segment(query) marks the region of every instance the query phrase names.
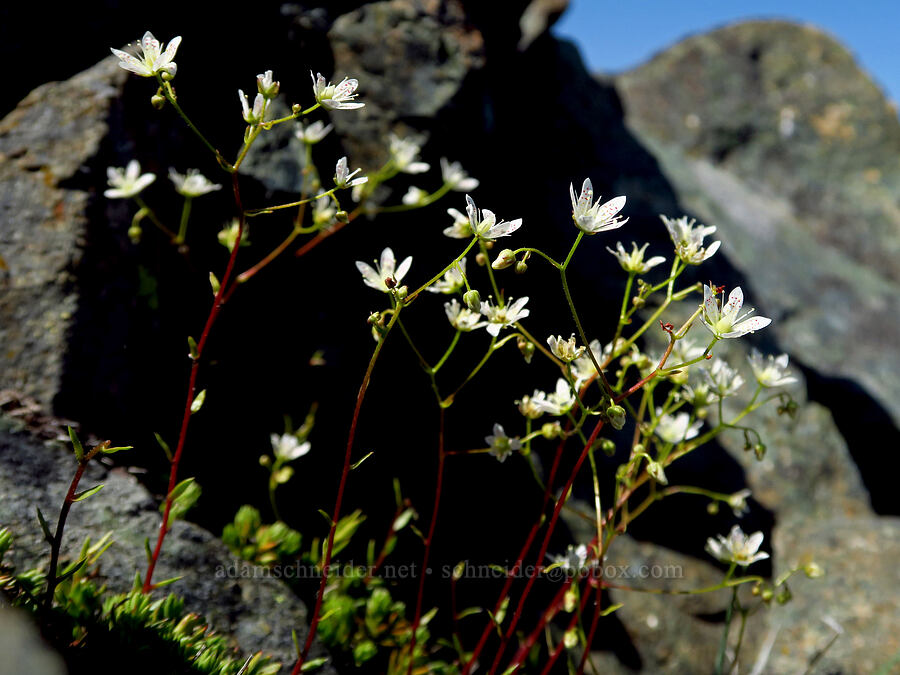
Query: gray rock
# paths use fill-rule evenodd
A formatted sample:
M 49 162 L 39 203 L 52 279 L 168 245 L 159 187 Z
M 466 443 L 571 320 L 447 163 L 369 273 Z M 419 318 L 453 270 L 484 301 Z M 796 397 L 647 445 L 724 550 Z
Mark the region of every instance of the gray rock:
M 743 273 L 766 314 L 776 319 L 771 328 L 779 343 L 805 365 L 827 376 L 845 378 L 861 385 L 890 415 L 896 428 L 900 423 L 900 382 L 884 372 L 900 372 L 894 338 L 900 330 L 900 213 L 896 201 L 900 180 L 896 157 L 900 150 L 900 123 L 895 110 L 842 46 L 814 28 L 779 22 L 748 22 L 690 38 L 616 80 L 630 129 L 656 154 L 685 206 L 706 224 L 715 224 L 723 241 L 722 253 Z
M 61 658 L 42 641 L 39 633 L 31 618 L 26 612 L 10 608 L 0 595 L 0 651 L 3 655 L 0 665 L 0 675 L 65 675 L 66 669 Z
M 209 532 L 191 523 L 178 521 L 168 537 L 154 577 L 157 582 L 178 576 L 183 579 L 155 593 L 173 592 L 183 597 L 187 610 L 204 615 L 217 632 L 232 636 L 242 653 L 248 655 L 261 650 L 284 664 L 292 664 L 295 654 L 291 633 L 295 628 L 302 642 L 306 633 L 307 609 L 291 590 L 266 570 L 236 560 L 226 547 Z M 82 490 L 102 482 L 105 487 L 92 497 L 73 506 L 66 524 L 63 552 L 68 557 L 76 556 L 86 536 L 94 541 L 112 531 L 115 542 L 99 561 L 99 578 L 113 593 L 130 590 L 136 572 L 145 573 L 144 538 L 149 537 L 154 542 L 161 518 L 153 497 L 131 476 L 121 469 L 110 471 L 92 461 L 81 484 Z M 19 570 L 46 565 L 49 550 L 37 524 L 34 507 L 39 507 L 53 524 L 76 466 L 70 450 L 55 442 L 42 443 L 27 433 L 8 430 L 9 418 L 1 418 L 0 445 L 0 525 L 10 528 L 16 539 L 10 558 Z M 325 655 L 321 647 L 314 648 L 313 656 Z
M 107 117 L 112 101 L 120 96 L 127 73 L 116 67 L 112 56 L 68 81 L 43 85 L 31 93 L 0 124 L 0 248 L 7 270 L 0 269 L 0 342 L 3 346 L 0 388 L 15 388 L 48 404 L 59 391 L 72 319 L 79 302 L 73 285 L 72 269 L 80 260 L 86 228 L 85 209 L 89 193 L 66 183 L 77 177 L 82 166 L 94 156 L 108 132 Z

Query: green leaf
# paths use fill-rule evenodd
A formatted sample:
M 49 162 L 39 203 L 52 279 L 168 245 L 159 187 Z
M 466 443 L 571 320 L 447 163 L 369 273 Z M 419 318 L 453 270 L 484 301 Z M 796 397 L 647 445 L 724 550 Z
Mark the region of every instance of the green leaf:
M 184 578 L 184 574 L 179 576 L 173 577 L 153 584 L 153 588 L 156 589 L 172 584 Z
M 457 620 L 470 616 L 480 614 L 484 609 L 480 607 L 469 607 L 459 612 L 456 617 Z
M 170 462 L 173 460 L 173 456 L 169 446 L 158 432 L 153 432 L 157 442 L 163 450 L 167 457 Z
M 415 514 L 414 509 L 408 508 L 401 513 L 394 521 L 392 527 L 393 531 L 400 531 L 407 525 Z
M 216 296 L 220 289 L 220 283 L 218 279 L 214 273 L 210 271 L 209 276 L 209 280 L 212 291 L 214 296 Z
M 301 667 L 301 672 L 305 672 L 311 670 L 321 667 L 328 663 L 328 659 L 325 657 L 320 657 L 318 658 L 312 659 L 303 663 Z
M 109 455 L 122 451 L 133 449 L 133 446 L 119 446 L 115 447 L 110 447 L 102 448 L 102 453 Z
M 86 564 L 87 560 L 86 558 L 81 558 L 81 559 L 68 565 L 57 578 L 57 582 L 61 582 L 70 577 L 82 568 Z
M 624 606 L 624 603 L 616 603 L 604 609 L 599 616 L 604 617 L 611 614 L 619 609 Z
M 334 526 L 334 522 L 330 515 L 325 511 L 322 509 L 318 509 L 318 511 L 323 517 L 329 525 L 330 526 Z
M 187 340 L 189 347 L 189 358 L 196 361 L 199 356 L 197 344 L 192 336 L 188 336 Z
M 98 492 L 103 488 L 103 483 L 83 491 L 75 493 L 72 500 L 74 502 L 78 502 L 88 498 L 89 497 Z
M 202 407 L 204 403 L 206 396 L 206 388 L 196 395 L 196 396 L 192 402 L 190 408 L 192 414 L 197 413 Z
M 374 451 L 371 451 L 368 453 L 363 457 L 355 463 L 350 466 L 350 470 L 354 470 L 358 467 L 367 459 L 374 454 Z
M 43 532 L 46 539 L 49 543 L 54 543 L 55 538 L 50 531 L 49 525 L 46 520 L 41 511 L 40 508 L 36 507 L 37 515 Z
M 152 561 L 152 552 L 150 544 L 150 541 L 149 537 L 145 537 L 144 542 L 144 547 L 148 564 Z
M 201 495 L 201 488 L 196 482 L 194 478 L 186 478 L 174 487 L 170 496 L 172 505 L 169 514 L 169 521 L 166 526 L 168 527 L 176 520 L 182 519 L 189 509 L 194 505 Z M 160 506 L 160 511 L 165 513 L 165 501 Z
M 69 436 L 72 443 L 75 455 L 78 462 L 81 463 L 84 457 L 84 450 L 82 445 L 76 433 L 71 426 L 67 427 Z

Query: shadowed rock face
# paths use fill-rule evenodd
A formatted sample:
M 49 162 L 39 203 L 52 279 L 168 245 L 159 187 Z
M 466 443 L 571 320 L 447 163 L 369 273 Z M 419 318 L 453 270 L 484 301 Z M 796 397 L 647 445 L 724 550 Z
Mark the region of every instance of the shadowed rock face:
M 473 198 L 505 219 L 524 217 L 521 240 L 562 256 L 572 240 L 568 186 L 590 176 L 599 196 L 628 195 L 626 229 L 586 241 L 570 277 L 589 336 L 609 340 L 605 320 L 617 312 L 623 276 L 604 246 L 648 240 L 651 254 L 671 257 L 671 246 L 657 215 L 691 213 L 718 230 L 723 249 L 693 279 L 741 286 L 762 314 L 776 319 L 770 328 L 748 340 L 773 353 L 788 351 L 804 372 L 811 403 L 792 424 L 766 418 L 767 462 L 750 461 L 738 435 L 690 460 L 675 480 L 735 491 L 748 484 L 755 496 L 744 529 L 765 529 L 778 572 L 808 548 L 799 532 L 821 538 L 818 521 L 879 533 L 893 550 L 897 528 L 870 512 L 897 513 L 893 484 L 879 457 L 897 442 L 897 327 L 899 136 L 895 114 L 841 46 L 814 30 L 780 23 L 739 25 L 690 39 L 613 81 L 592 78 L 572 46 L 541 33 L 522 51 L 518 19 L 526 1 L 505 16 L 478 2 L 389 1 L 330 3 L 327 9 L 291 6 L 265 17 L 276 27 L 254 37 L 239 68 L 204 68 L 215 39 L 184 34 L 178 95 L 228 153 L 242 131 L 234 89 L 251 90 L 253 75 L 270 66 L 282 82 L 285 102 L 310 102 L 308 70 L 358 77 L 365 111 L 332 114 L 346 147 L 333 136 L 318 146 L 323 174 L 346 151 L 354 168 L 380 165 L 387 133 L 422 133 L 430 139 L 423 156 L 435 168 L 441 155 L 458 161 L 483 182 Z M 122 73 L 108 60 L 70 81 L 38 90 L 0 126 L 4 258 L 10 267 L 0 301 L 7 339 L 25 345 L 3 364 L 2 383 L 26 389 L 105 437 L 137 445 L 151 485 L 161 490 L 163 472 L 151 431 L 171 439 L 177 431 L 187 366 L 185 335 L 197 335 L 210 303 L 205 274 L 223 268 L 225 253 L 210 236 L 231 214 L 227 190 L 197 201 L 188 257 L 179 256 L 149 231 L 138 249 L 124 237 L 133 210 L 100 198 L 107 165 L 122 166 L 134 155 L 160 176 L 149 196 L 168 200 L 165 169 L 197 166 L 212 178 L 217 170 L 169 109 L 157 114 L 146 105 L 153 85 Z M 264 502 L 265 475 L 256 463 L 285 412 L 299 420 L 313 401 L 321 402 L 312 453 L 298 463 L 297 489 L 282 492 L 282 508 L 301 531 L 320 531 L 314 507 L 331 504 L 355 394 L 373 345 L 364 319 L 383 299 L 362 286 L 351 261 L 372 259 L 388 244 L 399 256 L 414 255 L 413 284 L 457 250 L 440 232 L 449 223 L 445 208 L 464 208 L 463 195 L 454 194 L 428 210 L 354 224 L 301 261 L 286 259 L 237 293 L 223 314 L 200 378 L 210 392 L 203 412 L 194 419 L 183 474 L 197 476 L 205 494 L 194 516 L 216 531 L 243 501 Z M 364 406 L 358 449 L 376 452 L 352 478 L 348 506 L 369 512 L 372 537 L 386 530 L 391 516 L 390 479 L 397 475 L 427 524 L 435 476 L 435 407 L 408 351 L 398 342 L 386 348 Z M 517 550 L 535 514 L 522 512 L 534 492 L 526 466 L 482 457 L 449 462 L 434 564 L 502 562 Z M 708 669 L 709 653 L 683 649 L 719 633 L 722 618 L 704 604 L 653 605 L 659 598 L 618 594 L 630 607 L 606 629 L 604 667 Z M 515 425 L 513 400 L 556 381 L 551 371 L 521 370 L 513 352 L 487 368 L 495 405 L 488 414 L 477 392 L 448 412 L 448 447 L 478 447 L 494 422 Z M 623 542 L 623 559 L 674 560 L 673 547 L 684 566 L 701 556 L 706 536 L 729 529 L 731 515 L 707 516 L 702 500 L 684 497 L 632 532 L 646 542 Z M 287 199 L 301 170 L 289 135 L 272 134 L 243 184 L 246 206 Z M 524 279 L 507 273 L 500 280 L 508 295 L 531 294 L 529 326 L 537 337 L 572 331 L 555 273 L 533 263 Z M 834 618 L 857 620 L 866 644 L 837 643 L 835 662 L 849 664 L 863 650 L 888 657 L 890 621 L 876 628 L 855 610 Z M 63 92 L 76 91 L 84 104 L 77 127 L 60 126 L 56 144 L 42 143 L 51 124 L 39 115 Z M 238 259 L 243 268 L 281 240 L 287 221 L 250 226 L 251 248 Z M 420 334 L 445 328 L 440 302 L 408 314 L 410 331 Z M 785 670 L 801 670 L 822 640 L 816 626 Z M 846 535 L 814 548 L 817 562 L 841 561 Z M 462 589 L 460 603 L 483 603 L 495 593 L 487 581 Z M 435 185 L 436 173 L 397 183 L 395 202 L 410 184 Z M 402 542 L 397 561 L 420 561 L 420 546 Z M 890 588 L 872 582 L 861 597 L 873 600 Z M 440 605 L 448 590 L 437 582 L 427 597 Z M 326 366 L 308 366 L 309 355 L 324 347 Z M 747 636 L 751 647 L 762 645 L 768 625 Z M 881 562 L 861 563 L 862 578 L 874 577 Z M 692 577 L 700 583 L 713 573 L 703 562 Z M 28 189 L 42 207 L 30 208 L 20 198 Z M 567 536 L 561 532 L 551 551 L 564 550 Z M 177 220 L 179 204 L 161 215 Z M 588 481 L 575 494 L 590 495 Z

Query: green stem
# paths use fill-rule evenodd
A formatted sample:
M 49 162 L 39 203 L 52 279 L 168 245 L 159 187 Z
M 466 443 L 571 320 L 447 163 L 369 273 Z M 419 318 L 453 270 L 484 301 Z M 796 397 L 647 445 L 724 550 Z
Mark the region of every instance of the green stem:
M 738 586 L 735 586 L 732 591 L 732 596 L 727 609 L 724 629 L 720 642 L 714 671 L 716 675 L 722 675 L 724 666 L 724 662 L 730 628 L 734 607 L 737 601 Z M 730 577 L 736 565 L 732 564 L 725 578 Z
M 185 199 L 182 211 L 178 234 L 174 238 L 174 243 L 179 244 L 184 243 L 192 204 L 192 197 L 185 196 Z
M 466 255 L 472 248 L 477 240 L 473 238 L 466 247 L 463 252 L 454 259 L 451 263 L 416 290 L 408 295 L 404 302 L 407 305 L 426 289 L 442 278 L 446 272 L 455 267 Z
M 175 94 L 170 82 L 164 82 L 157 72 L 157 78 L 161 86 L 165 97 L 183 120 L 199 139 L 215 156 L 218 162 L 222 168 L 229 172 L 233 172 L 236 168 L 229 164 L 222 155 L 205 137 L 194 124 L 178 104 L 176 99 Z

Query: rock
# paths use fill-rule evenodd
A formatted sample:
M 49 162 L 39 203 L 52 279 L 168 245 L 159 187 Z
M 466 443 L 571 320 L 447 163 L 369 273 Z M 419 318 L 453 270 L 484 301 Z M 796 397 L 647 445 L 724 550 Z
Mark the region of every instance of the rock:
M 0 232 L 0 245 L 6 269 L 0 269 L 0 342 L 3 346 L 0 388 L 14 388 L 49 404 L 61 389 L 73 317 L 78 308 L 79 296 L 73 286 L 73 269 L 81 259 L 87 224 L 85 211 L 89 196 L 79 183 L 83 166 L 94 157 L 109 131 L 107 119 L 112 102 L 121 96 L 127 73 L 116 67 L 112 56 L 69 81 L 45 84 L 34 91 L 0 123 L 0 219 L 5 224 Z
M 616 79 L 630 129 L 656 154 L 684 205 L 704 222 L 718 226 L 724 253 L 745 276 L 767 315 L 775 319 L 770 330 L 795 361 L 826 377 L 858 384 L 872 400 L 868 408 L 881 406 L 890 420 L 880 433 L 895 433 L 900 423 L 900 382 L 882 373 L 900 371 L 892 339 L 900 330 L 900 235 L 900 216 L 895 197 L 900 187 L 900 123 L 895 110 L 843 46 L 813 27 L 777 22 L 747 22 L 690 38 Z M 830 406 L 847 404 L 848 388 L 834 382 L 826 394 L 821 380 L 812 395 Z
M 0 595 L 0 653 L 4 654 L 0 667 L 0 675 L 17 675 L 25 673 L 32 675 L 65 675 L 66 669 L 60 656 L 42 641 L 39 632 L 32 619 L 26 612 L 10 608 Z
M 168 537 L 153 579 L 160 581 L 179 576 L 183 579 L 157 593 L 173 592 L 183 597 L 187 610 L 204 615 L 217 632 L 232 636 L 245 656 L 260 650 L 284 664 L 292 664 L 295 656 L 291 632 L 296 629 L 301 641 L 306 637 L 307 609 L 288 587 L 264 570 L 236 560 L 227 548 L 207 530 L 179 520 Z M 110 471 L 95 461 L 90 464 L 81 484 L 83 489 L 102 483 L 104 488 L 88 499 L 73 505 L 66 524 L 62 554 L 72 560 L 86 537 L 96 541 L 106 533 L 113 532 L 114 543 L 99 560 L 99 580 L 113 592 L 125 592 L 131 588 L 136 572 L 145 573 L 144 539 L 155 541 L 161 515 L 153 498 L 134 478 L 121 469 Z M 10 430 L 10 418 L 0 418 L 0 495 L 0 524 L 14 532 L 14 545 L 9 557 L 19 571 L 47 564 L 48 550 L 35 517 L 37 506 L 53 524 L 76 467 L 71 451 L 59 443 L 39 441 L 26 432 Z M 315 647 L 312 656 L 325 655 L 321 647 Z

